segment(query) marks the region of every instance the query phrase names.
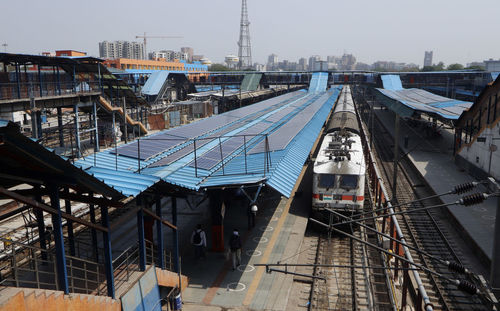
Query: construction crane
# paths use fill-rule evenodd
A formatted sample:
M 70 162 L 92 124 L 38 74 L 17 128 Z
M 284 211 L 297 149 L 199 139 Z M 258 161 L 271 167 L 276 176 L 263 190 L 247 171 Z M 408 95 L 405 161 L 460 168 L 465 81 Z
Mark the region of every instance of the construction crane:
M 148 36 L 147 37 L 146 32 L 144 32 L 144 35 L 137 35 L 136 38 L 143 38 L 144 42 L 144 59 L 147 59 L 147 47 L 146 49 L 147 43 L 147 38 L 159 38 L 163 39 L 178 38 L 184 38 L 181 36 Z

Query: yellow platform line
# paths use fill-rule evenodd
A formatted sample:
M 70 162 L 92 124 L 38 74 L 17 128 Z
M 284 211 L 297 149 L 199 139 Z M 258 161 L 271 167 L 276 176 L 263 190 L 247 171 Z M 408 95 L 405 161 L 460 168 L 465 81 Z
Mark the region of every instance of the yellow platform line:
M 261 259 L 260 263 L 267 263 L 268 260 L 271 254 L 285 220 L 289 210 L 292 199 L 289 199 L 278 221 L 278 223 L 269 242 L 268 246 L 265 251 Z M 259 284 L 263 274 L 265 271 L 265 267 L 260 266 L 255 270 L 257 270 L 255 275 L 249 287 L 246 295 L 242 305 L 246 306 L 250 305 L 251 302 Z
M 288 200 L 278 221 L 278 223 L 275 229 L 267 247 L 259 263 L 267 263 L 276 242 L 278 238 L 289 211 L 291 203 L 294 200 L 292 195 Z M 250 305 L 260 282 L 263 274 L 265 271 L 265 267 L 259 266 L 256 270 L 255 275 L 249 287 L 246 295 L 243 301 L 243 305 L 246 306 Z M 297 182 L 292 191 L 292 193 L 295 193 L 305 173 L 307 166 L 304 166 L 298 179 Z

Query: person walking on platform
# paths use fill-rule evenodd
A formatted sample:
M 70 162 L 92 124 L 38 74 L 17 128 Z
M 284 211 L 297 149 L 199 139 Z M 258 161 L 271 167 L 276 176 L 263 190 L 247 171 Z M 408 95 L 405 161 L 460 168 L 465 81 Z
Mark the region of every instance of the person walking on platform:
M 195 248 L 195 260 L 197 260 L 201 257 L 205 259 L 205 253 L 204 249 L 206 246 L 206 235 L 202 228 L 201 224 L 198 224 L 196 229 L 193 232 L 191 238 L 191 243 Z
M 242 245 L 238 230 L 234 229 L 229 242 L 230 250 L 231 250 L 232 260 L 233 270 L 235 270 L 237 266 L 241 264 L 241 249 Z M 236 264 L 237 261 L 237 265 Z

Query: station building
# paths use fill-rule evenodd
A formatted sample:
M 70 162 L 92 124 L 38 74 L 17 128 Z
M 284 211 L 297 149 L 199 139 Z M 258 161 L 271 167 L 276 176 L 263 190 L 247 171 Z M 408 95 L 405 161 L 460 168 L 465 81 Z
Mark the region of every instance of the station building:
M 500 145 L 500 85 L 500 78 L 497 77 L 496 80 L 484 88 L 477 99 L 471 107 L 461 115 L 458 121 L 456 129 L 456 136 L 458 147 L 455 157 L 457 163 L 472 174 L 480 178 L 490 175 L 497 179 L 500 179 L 500 151 L 498 151 L 498 145 Z
M 117 59 L 110 59 L 104 61 L 104 65 L 108 67 L 124 70 L 158 70 L 179 71 L 200 72 L 204 72 L 208 70 L 208 66 L 199 63 L 195 63 L 189 64 L 183 61 L 175 60 L 173 62 L 169 62 L 164 59 L 150 60 L 129 59 L 123 58 L 119 58 Z

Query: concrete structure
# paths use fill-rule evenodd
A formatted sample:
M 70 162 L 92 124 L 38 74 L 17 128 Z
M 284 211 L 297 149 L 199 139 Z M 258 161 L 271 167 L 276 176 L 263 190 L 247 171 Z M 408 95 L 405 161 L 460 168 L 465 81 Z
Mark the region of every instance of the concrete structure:
M 205 58 L 200 59 L 200 61 L 199 62 L 204 65 L 208 66 L 212 65 L 212 61 L 207 58 L 203 57 Z
M 485 70 L 491 72 L 496 72 L 500 71 L 500 59 L 498 60 L 489 59 L 489 60 L 484 61 L 485 66 Z
M 302 71 L 308 70 L 307 69 L 307 59 L 305 58 L 300 58 L 298 63 L 297 70 Z
M 228 68 L 235 69 L 237 68 L 239 62 L 239 58 L 237 56 L 230 54 L 225 57 L 225 62 Z
M 257 71 L 264 71 L 266 70 L 266 66 L 263 64 L 255 63 L 254 65 L 254 69 Z
M 353 70 L 356 63 L 356 58 L 351 54 L 343 54 L 341 58 L 341 70 Z
M 204 55 L 194 55 L 192 56 L 192 60 L 193 62 L 200 61 L 204 58 Z
M 104 41 L 99 43 L 99 54 L 101 58 L 112 59 L 122 58 L 139 59 L 144 59 L 144 47 L 143 43 L 134 42 L 126 41 L 116 41 L 112 42 Z
M 457 148 L 456 156 L 457 162 L 479 178 L 483 178 L 489 175 L 500 180 L 500 152 L 498 149 L 500 138 L 500 80 L 498 77 L 493 84 L 485 88 L 471 108 L 463 113 L 459 119 L 456 132 Z
M 319 70 L 319 62 L 321 61 L 321 57 L 318 55 L 314 55 L 309 58 L 309 64 L 308 69 L 311 71 L 315 71 Z
M 112 60 L 107 60 L 103 63 L 108 67 L 115 68 L 124 70 L 131 69 L 159 70 L 163 70 L 184 71 L 184 63 L 178 62 L 180 61 L 169 62 L 163 59 L 161 60 L 140 60 L 134 59 L 121 58 Z
M 86 56 L 87 54 L 86 52 L 82 52 L 74 50 L 58 50 L 56 51 L 55 52 L 55 56 L 62 57 L 67 56 L 71 57 Z
M 194 49 L 191 47 L 181 47 L 181 52 L 187 54 L 187 61 L 191 62 L 193 61 Z
M 278 63 L 278 55 L 274 54 L 272 54 L 268 56 L 268 64 L 274 64 Z
M 425 51 L 424 57 L 424 61 L 423 66 L 425 67 L 432 66 L 433 55 L 433 51 Z
M 160 51 L 156 51 L 149 53 L 149 59 L 152 60 L 159 60 L 163 59 L 169 62 L 173 62 L 177 60 L 180 61 L 189 61 L 189 54 L 185 52 L 182 52 L 170 50 L 162 50 Z

